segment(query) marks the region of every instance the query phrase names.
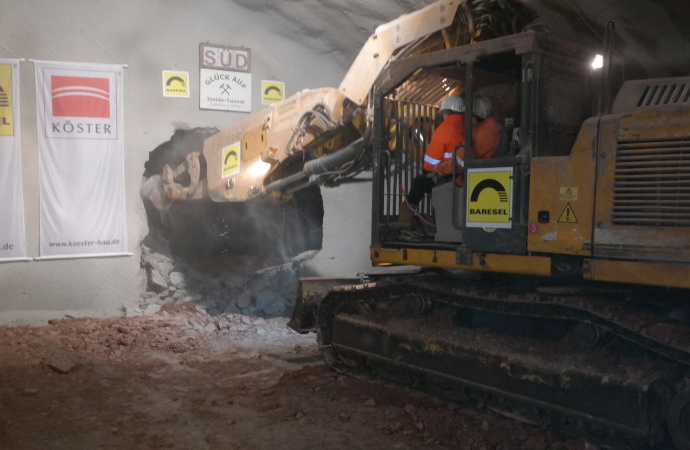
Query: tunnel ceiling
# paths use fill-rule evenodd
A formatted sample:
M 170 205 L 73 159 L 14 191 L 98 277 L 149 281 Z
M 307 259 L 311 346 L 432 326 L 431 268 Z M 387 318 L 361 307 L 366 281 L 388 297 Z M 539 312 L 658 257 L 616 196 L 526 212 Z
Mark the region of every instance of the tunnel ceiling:
M 613 22 L 616 32 L 616 56 L 624 62 L 626 78 L 684 75 L 690 68 L 690 10 L 687 6 L 687 0 L 521 0 L 524 4 L 534 8 L 538 15 L 536 23 L 556 34 L 593 47 L 601 47 L 606 22 Z M 272 30 L 290 40 L 297 40 L 330 58 L 335 59 L 346 68 L 354 59 L 361 46 L 378 25 L 433 2 L 433 0 L 378 0 L 374 2 L 367 0 L 230 0 L 242 7 L 261 13 Z

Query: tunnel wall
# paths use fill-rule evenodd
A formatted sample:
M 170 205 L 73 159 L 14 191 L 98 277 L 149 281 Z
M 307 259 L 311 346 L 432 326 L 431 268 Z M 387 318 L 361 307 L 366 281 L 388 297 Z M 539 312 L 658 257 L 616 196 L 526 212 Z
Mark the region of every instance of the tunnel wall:
M 246 118 L 248 113 L 199 110 L 199 44 L 203 42 L 232 46 L 243 46 L 251 49 L 252 111 L 261 110 L 260 84 L 262 79 L 285 81 L 287 97 L 303 89 L 338 85 L 349 63 L 326 48 L 304 47 L 297 41 L 280 37 L 280 18 L 271 18 L 224 0 L 202 0 L 194 2 L 183 0 L 122 0 L 118 2 L 99 0 L 28 0 L 22 1 L 0 0 L 0 57 L 26 59 L 20 63 L 23 184 L 28 262 L 0 262 L 0 325 L 31 323 L 69 316 L 115 316 L 137 300 L 146 283 L 142 271 L 139 244 L 148 232 L 144 209 L 139 193 L 144 165 L 150 151 L 166 140 L 180 127 L 215 127 L 223 129 Z M 129 257 L 54 260 L 37 260 L 39 248 L 39 191 L 34 69 L 33 60 L 125 64 L 124 81 L 126 218 Z M 171 98 L 162 96 L 162 70 L 189 71 L 191 98 Z

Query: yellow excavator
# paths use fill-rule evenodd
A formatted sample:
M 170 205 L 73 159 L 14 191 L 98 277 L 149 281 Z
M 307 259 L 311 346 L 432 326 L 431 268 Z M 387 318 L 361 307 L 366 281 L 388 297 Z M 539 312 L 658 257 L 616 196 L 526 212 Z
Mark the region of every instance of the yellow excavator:
M 150 223 L 164 230 L 182 254 L 206 249 L 211 253 L 255 252 L 294 255 L 304 250 L 320 248 L 323 211 L 319 186 L 333 187 L 349 181 L 372 165 L 371 139 L 373 122 L 370 101 L 373 90 L 392 61 L 407 56 L 423 54 L 516 32 L 535 17 L 533 11 L 512 0 L 440 1 L 379 26 L 362 48 L 338 88 L 325 88 L 305 90 L 291 96 L 281 103 L 265 109 L 224 130 L 204 128 L 177 130 L 171 139 L 152 151 L 146 165 L 141 191 Z M 234 240 L 229 237 L 238 229 L 243 230 L 243 240 Z
M 451 398 L 476 400 L 477 404 L 520 420 L 552 427 L 605 447 L 690 449 L 690 77 L 619 81 L 614 75 L 614 25 L 607 26 L 602 71 L 590 68 L 597 51 L 524 26 L 534 14 L 516 2 L 441 1 L 380 27 L 363 48 L 339 89 L 303 92 L 233 128 L 206 137 L 202 153 L 161 177 L 172 199 L 207 198 L 214 202 L 260 200 L 281 203 L 318 184 L 336 185 L 367 167 L 373 173 L 370 258 L 375 266 L 413 266 L 414 274 L 374 274 L 358 279 L 302 279 L 290 327 L 300 332 L 314 332 L 328 362 L 355 370 L 365 370 Z M 466 120 L 464 169 L 457 169 L 465 184 L 441 183 L 422 201 L 410 228 L 397 225 L 405 190 L 422 170 L 422 159 L 437 123 L 439 104 L 450 93 L 462 93 L 466 117 L 474 116 L 475 97 L 488 99 L 503 130 L 496 155 L 490 159 L 474 159 L 471 121 Z M 202 160 L 208 171 L 179 187 L 175 177 L 196 160 Z M 224 161 L 231 150 L 239 156 L 239 172 L 225 174 Z M 513 8 L 505 21 L 481 8 L 489 5 Z

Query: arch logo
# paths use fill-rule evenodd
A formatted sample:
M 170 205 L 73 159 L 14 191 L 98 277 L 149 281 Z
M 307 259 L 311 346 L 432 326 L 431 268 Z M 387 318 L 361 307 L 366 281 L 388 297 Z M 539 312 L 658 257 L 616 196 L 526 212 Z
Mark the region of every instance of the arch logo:
M 105 119 L 110 118 L 110 82 L 109 78 L 53 75 L 51 79 L 51 87 L 52 113 L 53 117 L 67 117 L 100 118 Z
M 239 167 L 240 162 L 241 150 L 240 142 L 237 142 L 222 149 L 222 179 L 239 173 L 240 165 Z
M 262 80 L 262 104 L 266 105 L 280 103 L 285 99 L 285 82 L 275 81 Z
M 163 95 L 166 97 L 182 97 L 187 98 L 190 96 L 189 85 L 189 77 L 188 72 L 170 71 L 163 71 Z
M 501 168 L 484 168 L 468 169 L 466 183 L 467 206 L 466 227 L 494 228 L 511 228 L 513 191 L 513 167 L 503 167 Z

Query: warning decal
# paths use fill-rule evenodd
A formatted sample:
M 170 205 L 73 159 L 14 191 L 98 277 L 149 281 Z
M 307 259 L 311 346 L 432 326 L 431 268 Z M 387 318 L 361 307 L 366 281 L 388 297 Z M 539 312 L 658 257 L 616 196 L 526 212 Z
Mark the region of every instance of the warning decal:
M 558 220 L 558 223 L 578 223 L 578 220 L 569 202 L 568 202 L 565 207 Z
M 240 142 L 237 142 L 229 146 L 223 148 L 222 153 L 222 177 L 225 178 L 229 176 L 233 175 L 239 172 L 240 150 Z
M 513 167 L 505 167 L 501 168 L 484 168 L 468 169 L 466 182 L 467 200 L 466 227 L 494 228 L 511 228 L 511 221 L 512 213 L 511 209 L 513 192 L 512 184 Z
M 562 200 L 569 201 L 578 199 L 578 187 L 572 186 L 560 186 L 559 191 L 559 198 Z

